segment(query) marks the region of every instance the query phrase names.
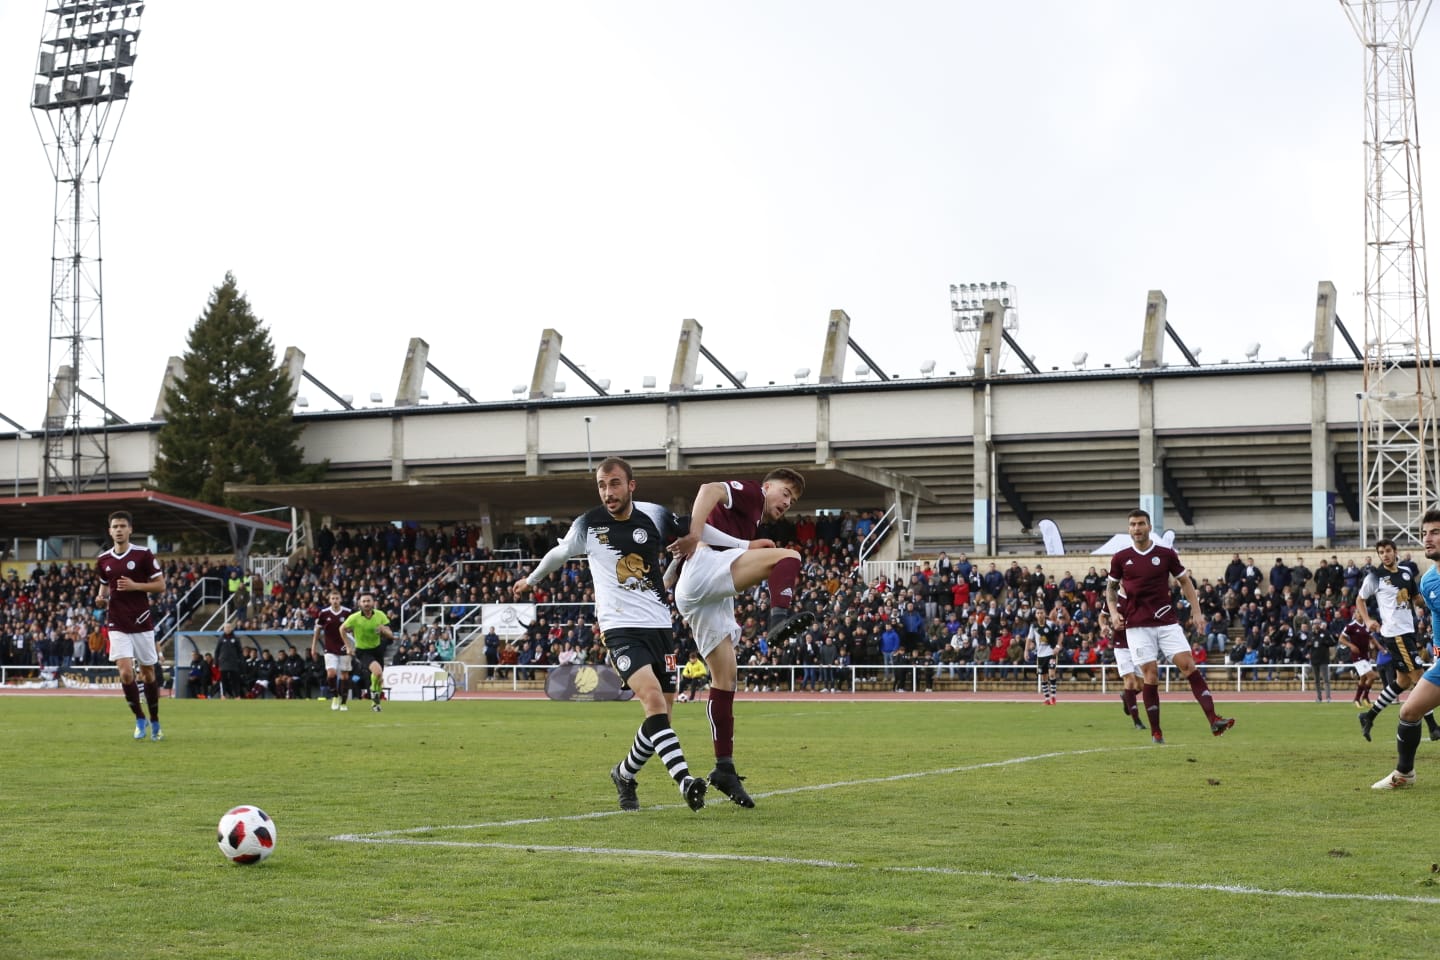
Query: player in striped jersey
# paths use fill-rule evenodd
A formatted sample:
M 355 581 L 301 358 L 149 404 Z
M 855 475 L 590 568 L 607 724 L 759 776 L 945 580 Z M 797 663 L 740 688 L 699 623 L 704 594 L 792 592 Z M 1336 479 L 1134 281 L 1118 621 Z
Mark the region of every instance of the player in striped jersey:
M 1440 706 L 1440 658 L 1421 676 L 1401 708 L 1397 729 L 1397 760 L 1394 771 L 1372 785 L 1374 789 L 1398 789 L 1412 786 L 1415 781 L 1415 757 L 1421 737 L 1421 719 L 1428 718 L 1433 722 L 1430 712 Z M 1421 599 L 1430 613 L 1432 632 L 1432 644 L 1440 640 L 1440 570 L 1434 564 L 1440 561 L 1440 509 L 1432 508 L 1425 513 L 1421 522 L 1422 548 L 1432 565 L 1421 579 L 1419 586 Z M 1394 551 L 1392 543 L 1389 553 L 1393 559 Z
M 1396 700 L 1401 692 L 1419 682 L 1426 670 L 1420 658 L 1422 645 L 1417 637 L 1412 602 L 1418 585 L 1410 568 L 1398 562 L 1394 540 L 1382 539 L 1376 542 L 1376 554 L 1381 563 L 1363 580 L 1356 603 L 1356 619 L 1364 622 L 1370 631 L 1380 635 L 1381 642 L 1395 661 L 1395 679 L 1385 686 L 1368 711 L 1357 715 L 1364 739 L 1370 740 L 1374 719 L 1387 707 Z M 1432 739 L 1440 739 L 1440 724 L 1427 712 L 1424 717 L 1430 728 Z
M 1058 687 L 1058 663 L 1061 651 L 1061 629 L 1056 621 L 1050 619 L 1044 611 L 1037 610 L 1027 638 L 1035 644 L 1037 679 L 1044 704 L 1053 706 L 1056 702 Z
M 664 547 L 686 531 L 679 517 L 663 506 L 633 499 L 636 483 L 628 461 L 609 456 L 597 466 L 596 481 L 602 505 L 576 518 L 563 540 L 543 557 L 531 574 L 516 581 L 512 590 L 518 599 L 530 591 L 532 584 L 560 568 L 569 558 L 587 556 L 594 587 L 596 617 L 612 662 L 645 710 L 645 718 L 626 757 L 610 771 L 623 810 L 639 810 L 635 778 L 648 759 L 658 753 L 689 807 L 697 811 L 705 806 L 706 779 L 692 775 L 671 720 L 676 669 L 671 615 L 662 578 Z M 705 540 L 729 546 L 744 546 L 742 542 L 706 528 Z

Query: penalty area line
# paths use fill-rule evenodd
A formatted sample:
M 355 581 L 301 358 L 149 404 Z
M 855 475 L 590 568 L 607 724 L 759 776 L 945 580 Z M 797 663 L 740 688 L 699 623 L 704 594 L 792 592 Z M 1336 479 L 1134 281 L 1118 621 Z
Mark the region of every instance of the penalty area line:
M 508 851 L 689 861 L 753 863 L 826 869 L 857 870 L 891 873 L 912 873 L 1013 882 L 1128 889 L 1171 890 L 1228 894 L 1237 896 L 1440 905 L 1440 897 L 1390 894 L 1343 893 L 1287 889 L 1269 889 L 1247 885 L 1123 880 L 1052 876 L 923 866 L 875 865 L 853 862 L 757 855 L 563 845 L 549 845 L 414 839 L 368 835 L 341 835 L 331 839 L 338 841 L 379 844 L 503 850 Z
M 778 789 L 752 794 L 758 799 L 850 787 L 882 784 L 1011 766 L 1045 760 L 1102 753 L 1154 749 L 1148 745 L 1144 746 L 1090 748 L 1070 751 L 1060 751 L 923 771 Z M 434 825 L 337 836 L 329 839 L 345 842 L 437 832 L 512 827 L 549 823 L 598 819 L 628 813 L 617 809 L 558 816 L 524 818 L 468 824 Z M 682 803 L 648 805 L 647 810 L 663 810 L 685 807 Z

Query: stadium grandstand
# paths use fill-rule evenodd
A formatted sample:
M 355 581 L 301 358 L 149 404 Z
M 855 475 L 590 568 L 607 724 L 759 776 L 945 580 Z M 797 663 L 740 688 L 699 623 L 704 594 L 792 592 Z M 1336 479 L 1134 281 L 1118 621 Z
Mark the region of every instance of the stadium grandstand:
M 1019 343 L 1001 361 L 914 379 L 845 380 L 849 317 L 834 311 L 816 382 L 704 388 L 695 384 L 701 331 L 691 320 L 683 324 L 670 388 L 561 398 L 555 379 L 561 337 L 547 330 L 527 396 L 507 403 L 421 403 L 427 346 L 417 339 L 406 354 L 395 406 L 296 412 L 307 460 L 329 462 L 329 475 L 316 484 L 236 487 L 234 493 L 275 504 L 288 521 L 174 501 L 146 490 L 160 420 L 110 427 L 112 494 L 44 498 L 17 468 L 14 498 L 0 498 L 0 523 L 11 545 L 0 590 L 5 671 L 88 669 L 104 663 L 88 567 L 113 498 L 166 558 L 169 587 L 157 606 L 180 693 L 220 692 L 200 668 L 219 624 L 232 622 L 260 661 L 267 650 L 298 678 L 285 693 L 316 693 L 306 648 L 327 589 L 368 590 L 401 626 L 398 658 L 447 662 L 462 690 L 535 686 L 555 664 L 602 659 L 588 611 L 591 595 L 584 565 L 572 565 L 541 594 L 534 621 L 500 630 L 482 614 L 510 601 L 509 586 L 595 498 L 589 469 L 598 455 L 623 455 L 637 468 L 638 495 L 684 511 L 703 480 L 757 476 L 782 462 L 806 473 L 806 498 L 771 536 L 805 555 L 802 601 L 821 616 L 814 630 L 778 650 L 768 649 L 762 627 L 763 589 L 740 601 L 742 681 L 752 690 L 1023 689 L 1033 682 L 1035 612 L 1061 624 L 1067 668 L 1078 682 L 1103 684 L 1110 643 L 1096 616 L 1105 547 L 1135 504 L 1146 505 L 1192 565 L 1210 630 L 1195 641 L 1213 669 L 1234 668 L 1234 682 L 1304 688 L 1315 639 L 1331 644 L 1350 616 L 1356 583 L 1370 561 L 1358 541 L 1356 402 L 1362 364 L 1331 355 L 1338 319 L 1324 309 L 1324 283 L 1310 348 L 1297 360 L 1200 365 L 1152 312 L 1132 365 L 1061 371 L 1029 370 Z M 173 551 L 180 532 L 201 528 L 230 537 L 231 555 L 183 558 Z M 250 538 L 264 530 L 289 533 L 279 556 L 251 556 Z M 1166 336 L 1174 338 L 1187 362 L 1164 360 Z M 17 467 L 28 441 L 12 435 Z M 677 620 L 678 653 L 690 642 Z M 1046 541 L 1043 520 L 1064 533 Z

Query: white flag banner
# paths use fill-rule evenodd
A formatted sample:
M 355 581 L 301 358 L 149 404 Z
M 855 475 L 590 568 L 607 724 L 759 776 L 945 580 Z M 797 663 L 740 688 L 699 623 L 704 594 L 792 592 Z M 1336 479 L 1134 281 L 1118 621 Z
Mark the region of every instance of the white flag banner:
M 1047 518 L 1039 521 L 1038 528 L 1041 534 L 1048 556 L 1059 556 L 1064 554 L 1063 540 L 1058 525 L 1052 520 Z
M 523 635 L 527 626 L 536 620 L 536 606 L 532 603 L 499 603 L 497 604 L 482 604 L 482 630 L 487 631 L 493 627 L 498 635 L 504 637 L 512 637 Z
M 1125 548 L 1133 545 L 1132 538 L 1127 534 L 1115 534 L 1103 545 L 1091 553 L 1095 555 L 1101 555 L 1110 556 Z M 1152 540 L 1174 550 L 1175 531 L 1171 529 L 1152 537 Z

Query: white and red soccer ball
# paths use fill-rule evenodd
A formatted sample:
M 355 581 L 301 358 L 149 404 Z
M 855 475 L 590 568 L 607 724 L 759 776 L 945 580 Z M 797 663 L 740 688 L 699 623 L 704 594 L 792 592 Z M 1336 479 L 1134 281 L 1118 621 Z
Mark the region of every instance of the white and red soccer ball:
M 244 865 L 252 865 L 262 862 L 273 853 L 277 835 L 274 821 L 261 809 L 252 805 L 241 805 L 228 810 L 219 821 L 217 838 L 220 851 L 232 862 Z

